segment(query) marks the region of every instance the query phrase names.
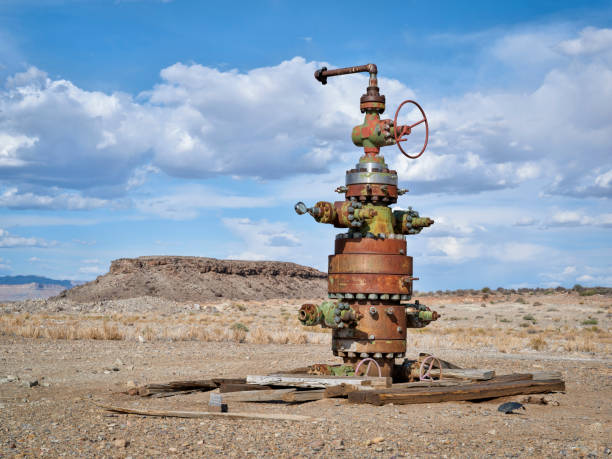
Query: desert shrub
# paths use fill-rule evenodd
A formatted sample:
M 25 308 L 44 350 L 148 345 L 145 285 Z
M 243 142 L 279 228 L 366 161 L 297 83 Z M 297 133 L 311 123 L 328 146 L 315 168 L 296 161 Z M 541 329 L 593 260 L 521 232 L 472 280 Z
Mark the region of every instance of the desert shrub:
M 506 318 L 503 318 L 499 319 L 499 322 L 506 323 L 511 323 L 511 320 L 510 320 Z
M 528 315 L 523 316 L 523 320 L 529 321 L 536 322 L 536 320 L 534 316 L 530 314 L 526 314 Z
M 489 287 L 485 287 L 481 289 L 481 292 L 487 294 L 487 293 L 491 293 L 491 289 Z
M 546 347 L 546 343 L 545 339 L 541 336 L 537 336 L 537 337 L 532 338 L 529 343 L 530 347 L 535 350 L 540 350 Z
M 598 319 L 594 318 L 589 318 L 581 322 L 582 325 L 597 325 L 598 323 Z
M 247 333 L 248 332 L 244 329 L 247 327 L 243 328 L 233 328 L 232 331 L 232 339 L 237 342 L 242 343 L 246 341 Z
M 241 330 L 245 332 L 245 333 L 249 331 L 248 327 L 242 323 L 240 322 L 236 322 L 238 323 L 235 323 L 230 327 L 232 331 L 236 331 Z
M 527 302 L 524 298 L 520 297 L 516 299 L 515 302 L 521 304 L 527 304 Z
M 542 303 L 538 301 L 535 301 L 533 304 L 533 306 L 542 306 Z

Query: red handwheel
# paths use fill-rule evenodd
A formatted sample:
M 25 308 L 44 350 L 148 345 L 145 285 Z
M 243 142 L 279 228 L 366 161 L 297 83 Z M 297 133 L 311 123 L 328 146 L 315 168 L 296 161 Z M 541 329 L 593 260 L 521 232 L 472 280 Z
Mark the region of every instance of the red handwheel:
M 396 144 L 402 153 L 407 157 L 413 159 L 419 158 L 422 155 L 426 148 L 428 143 L 428 136 L 429 132 L 428 123 L 425 113 L 421 106 L 416 102 L 412 100 L 406 100 L 401 103 L 396 111 L 394 119 L 394 135 Z M 410 135 L 412 128 L 424 122 L 425 124 L 426 132 L 426 136 L 425 141 L 423 147 L 419 153 L 413 156 L 406 153 L 401 146 L 400 142 L 407 140 L 402 138 L 403 135 Z M 399 129 L 398 128 L 397 121 L 398 115 L 401 109 L 406 103 L 411 103 L 415 105 L 420 111 L 423 116 L 423 119 L 411 125 L 407 126 L 403 126 L 403 129 L 398 133 Z

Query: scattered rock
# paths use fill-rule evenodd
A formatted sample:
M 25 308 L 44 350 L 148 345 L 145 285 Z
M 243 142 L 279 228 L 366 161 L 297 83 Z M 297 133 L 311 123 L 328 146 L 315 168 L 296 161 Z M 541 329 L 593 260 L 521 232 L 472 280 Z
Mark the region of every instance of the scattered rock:
M 315 441 L 310 444 L 310 446 L 314 451 L 318 451 L 324 448 L 325 445 L 323 441 Z
M 115 362 L 114 361 L 114 366 L 119 367 L 124 365 L 124 363 L 120 360 L 122 359 L 117 358 Z
M 499 404 L 498 411 L 499 411 L 505 414 L 514 414 L 515 411 L 521 409 L 525 410 L 525 408 L 521 403 L 515 402 L 507 402 L 500 405 Z
M 375 437 L 375 438 L 367 440 L 366 445 L 367 446 L 380 443 L 384 441 L 384 437 Z
M 493 430 L 489 430 L 487 433 L 490 435 L 496 435 L 496 430 L 492 429 Z
M 129 441 L 125 439 L 116 439 L 114 442 L 114 446 L 118 448 L 124 448 L 128 446 L 129 445 Z
M 36 379 L 30 379 L 26 380 L 23 380 L 21 384 L 25 387 L 31 388 L 39 385 L 39 381 Z
M 345 449 L 344 442 L 342 439 L 337 439 L 332 442 L 332 447 L 336 450 L 343 450 Z
M 548 396 L 539 396 L 531 395 L 525 397 L 521 399 L 521 403 L 534 404 L 548 405 L 555 406 L 559 406 L 560 404 L 558 401 Z

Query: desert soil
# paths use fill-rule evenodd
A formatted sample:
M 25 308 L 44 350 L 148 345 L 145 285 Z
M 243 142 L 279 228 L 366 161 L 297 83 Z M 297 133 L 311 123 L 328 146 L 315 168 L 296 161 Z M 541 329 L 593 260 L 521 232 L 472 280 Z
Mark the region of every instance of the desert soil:
M 95 400 L 143 408 L 206 410 L 209 393 L 198 393 L 159 399 L 142 399 L 121 394 L 129 381 L 144 383 L 261 374 L 318 363 L 339 363 L 330 353 L 328 332 L 302 329 L 294 318 L 300 300 L 177 302 L 150 298 L 84 303 L 66 299 L 0 304 L 0 457 L 8 457 L 390 457 L 608 457 L 612 448 L 612 365 L 611 345 L 612 297 L 600 295 L 582 297 L 573 292 L 549 295 L 426 296 L 421 300 L 443 314 L 443 318 L 423 329 L 409 331 L 409 357 L 425 350 L 464 367 L 494 369 L 499 373 L 559 370 L 567 382 L 567 393 L 548 396 L 559 404 L 540 405 L 528 404 L 522 414 L 506 415 L 497 411 L 500 400 L 479 403 L 465 402 L 395 406 L 352 405 L 338 398 L 295 405 L 264 403 L 230 403 L 230 411 L 304 414 L 316 419 L 308 422 L 213 419 L 156 418 L 108 413 L 91 403 Z M 86 339 L 92 327 L 106 327 L 115 326 L 109 338 Z M 38 386 L 26 387 L 36 379 Z

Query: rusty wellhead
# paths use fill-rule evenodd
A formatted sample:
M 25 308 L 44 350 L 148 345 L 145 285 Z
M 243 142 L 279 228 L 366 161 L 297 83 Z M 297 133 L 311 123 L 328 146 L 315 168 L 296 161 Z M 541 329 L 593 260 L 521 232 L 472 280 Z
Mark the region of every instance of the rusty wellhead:
M 315 72 L 315 78 L 325 85 L 328 77 L 364 72 L 369 72 L 369 85 L 360 100 L 360 111 L 366 115 L 363 124 L 354 127 L 351 136 L 353 143 L 365 150 L 355 167 L 346 172 L 345 185 L 337 187 L 336 192 L 346 195 L 344 201 L 328 202 L 321 201 L 310 207 L 299 201 L 294 207 L 298 214 L 308 213 L 318 222 L 349 230 L 336 236 L 334 255 L 329 255 L 328 276 L 328 300 L 319 305 L 305 304 L 300 308 L 298 317 L 303 325 L 319 325 L 332 329 L 332 350 L 334 355 L 341 356 L 346 364 L 355 367 L 364 359 L 374 359 L 384 376 L 391 376 L 396 358 L 404 358 L 406 351 L 407 328 L 421 328 L 436 320 L 440 315 L 417 301 L 412 302 L 413 282 L 413 260 L 406 252 L 406 235 L 417 234 L 434 223 L 430 218 L 422 217 L 410 207 L 406 210 L 392 210 L 389 206 L 408 190 L 398 188 L 397 172 L 389 169 L 380 153 L 381 146 L 397 145 L 405 156 L 414 160 L 422 155 L 427 146 L 429 130 L 425 113 L 417 102 L 408 100 L 399 105 L 393 120 L 379 118 L 385 109 L 385 97 L 379 93 L 376 64 L 367 65 L 329 70 L 325 67 Z M 400 144 L 421 123 L 425 128 L 425 141 L 419 153 L 409 156 Z M 408 103 L 415 105 L 423 118 L 411 125 L 397 125 L 399 110 Z

